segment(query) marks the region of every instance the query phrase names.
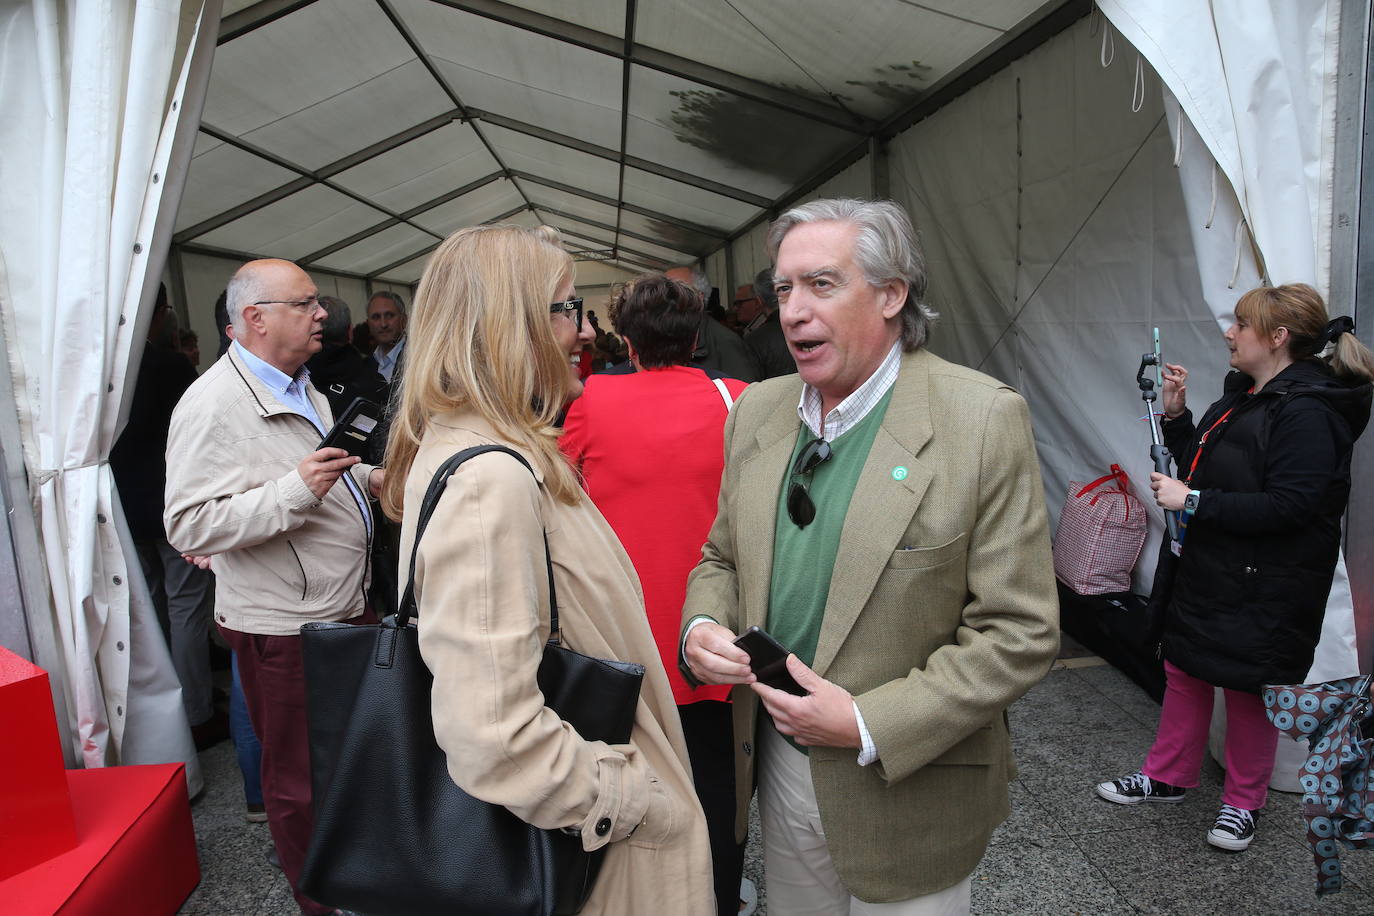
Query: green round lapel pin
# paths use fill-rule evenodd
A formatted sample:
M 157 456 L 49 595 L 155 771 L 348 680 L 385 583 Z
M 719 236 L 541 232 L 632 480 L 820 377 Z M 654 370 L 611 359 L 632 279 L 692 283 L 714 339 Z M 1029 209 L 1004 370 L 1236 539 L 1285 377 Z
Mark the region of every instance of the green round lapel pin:
M 895 481 L 902 481 L 906 479 L 909 473 L 907 468 L 903 466 L 897 466 L 892 470 L 891 475 Z

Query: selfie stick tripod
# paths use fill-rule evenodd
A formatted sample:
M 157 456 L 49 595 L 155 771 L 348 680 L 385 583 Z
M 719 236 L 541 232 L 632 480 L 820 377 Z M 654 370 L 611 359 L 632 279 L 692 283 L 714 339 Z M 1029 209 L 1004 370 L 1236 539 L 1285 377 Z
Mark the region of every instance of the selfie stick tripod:
M 1147 367 L 1160 365 L 1160 356 L 1156 353 L 1147 353 L 1142 355 L 1136 378 L 1141 394 L 1142 399 L 1145 403 L 1151 432 L 1151 441 L 1150 456 L 1156 472 L 1170 476 L 1171 452 L 1162 442 L 1154 405 L 1156 398 L 1155 381 L 1145 375 Z M 1177 540 L 1179 535 L 1178 513 L 1166 509 L 1164 513 L 1168 534 L 1171 540 Z

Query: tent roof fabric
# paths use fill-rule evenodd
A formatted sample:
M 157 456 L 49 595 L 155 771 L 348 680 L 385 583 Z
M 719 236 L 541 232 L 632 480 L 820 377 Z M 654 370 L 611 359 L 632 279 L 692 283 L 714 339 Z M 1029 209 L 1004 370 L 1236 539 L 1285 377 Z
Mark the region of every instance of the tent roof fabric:
M 557 225 L 574 256 L 629 274 L 695 260 L 719 248 L 867 149 L 870 138 L 891 136 L 913 112 L 1031 30 L 1086 13 L 1088 0 L 864 0 L 858 7 L 821 0 L 612 0 L 575 4 L 545 0 L 226 0 L 208 96 L 173 240 L 191 250 L 293 258 L 307 266 L 391 282 L 413 283 L 441 238 L 463 226 L 502 220 Z

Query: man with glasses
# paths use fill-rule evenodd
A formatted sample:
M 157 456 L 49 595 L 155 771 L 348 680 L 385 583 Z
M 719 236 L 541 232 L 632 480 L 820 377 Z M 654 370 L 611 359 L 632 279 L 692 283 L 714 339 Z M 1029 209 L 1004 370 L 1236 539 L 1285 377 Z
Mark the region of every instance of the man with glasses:
M 740 397 L 725 431 L 725 464 L 718 515 L 689 584 L 684 609 L 683 664 L 701 682 L 737 684 L 734 715 L 740 812 L 746 811 L 757 760 L 769 907 L 788 914 L 896 914 L 969 912 L 970 878 L 992 831 L 1009 813 L 1007 783 L 1014 775 L 1005 709 L 1045 674 L 1057 650 L 1057 606 L 1041 480 L 1026 405 L 1014 391 L 994 379 L 935 357 L 923 347 L 934 315 L 924 304 L 925 264 L 907 215 L 891 201 L 819 200 L 793 208 L 775 222 L 768 235 L 784 333 L 800 374 L 761 382 Z M 735 637 L 752 625 L 763 628 L 793 653 L 786 665 L 805 697 L 757 683 Z
M 363 620 L 373 524 L 368 499 L 379 491 L 384 473 L 339 449 L 317 447 L 334 420 L 327 399 L 311 385 L 305 362 L 321 349 L 322 325 L 327 313 L 308 274 L 287 260 L 258 260 L 242 266 L 227 288 L 227 308 L 234 339 L 227 352 L 188 389 L 173 413 L 168 441 L 165 521 L 168 541 L 197 565 L 212 565 L 216 576 L 215 622 L 236 656 L 251 721 L 262 745 L 262 785 L 267 817 L 278 858 L 302 912 L 311 916 L 335 912 L 295 890 L 313 826 L 309 756 L 299 630 L 308 621 Z

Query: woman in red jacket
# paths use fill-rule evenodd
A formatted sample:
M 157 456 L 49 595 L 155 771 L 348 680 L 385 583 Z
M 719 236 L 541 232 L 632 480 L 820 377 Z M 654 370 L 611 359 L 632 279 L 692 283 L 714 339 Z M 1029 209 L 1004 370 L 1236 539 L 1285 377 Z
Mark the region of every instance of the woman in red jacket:
M 647 275 L 629 284 L 612 303 L 614 329 L 626 342 L 636 371 L 628 375 L 592 375 L 566 416 L 560 447 L 581 473 L 587 493 L 618 535 L 641 580 L 648 619 L 670 680 L 683 727 L 698 795 L 707 817 L 712 850 L 716 895 L 722 916 L 736 916 L 744 849 L 734 839 L 735 796 L 729 687 L 690 687 L 677 670 L 678 637 L 687 576 L 698 561 L 715 514 L 723 464 L 723 426 L 730 406 L 747 384 L 686 365 L 694 350 L 704 304 L 693 289 L 661 275 Z

